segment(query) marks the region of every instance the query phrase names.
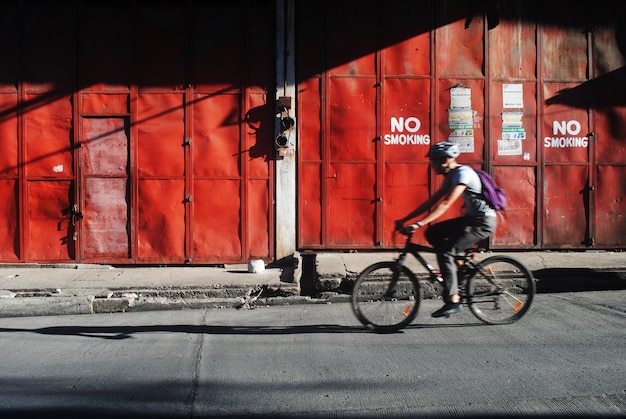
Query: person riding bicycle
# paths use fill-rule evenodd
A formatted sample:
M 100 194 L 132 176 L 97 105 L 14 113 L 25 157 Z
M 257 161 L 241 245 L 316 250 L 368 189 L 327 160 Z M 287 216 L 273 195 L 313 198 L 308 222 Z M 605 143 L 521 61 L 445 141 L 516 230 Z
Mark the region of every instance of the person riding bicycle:
M 455 159 L 461 154 L 458 145 L 450 142 L 441 142 L 434 145 L 427 155 L 436 174 L 443 174 L 445 178 L 441 186 L 434 194 L 406 216 L 395 221 L 395 229 L 401 232 L 413 231 L 431 223 L 447 212 L 460 196 L 464 201 L 465 215 L 430 225 L 425 234 L 426 239 L 435 249 L 445 289 L 442 296 L 445 303 L 443 307 L 432 313 L 432 317 L 446 317 L 461 311 L 457 271 L 455 257 L 468 248 L 493 234 L 497 224 L 496 212 L 489 205 L 481 195 L 482 189 L 481 182 L 476 172 L 469 166 L 459 164 Z M 424 218 L 405 227 L 406 222 L 430 210 Z

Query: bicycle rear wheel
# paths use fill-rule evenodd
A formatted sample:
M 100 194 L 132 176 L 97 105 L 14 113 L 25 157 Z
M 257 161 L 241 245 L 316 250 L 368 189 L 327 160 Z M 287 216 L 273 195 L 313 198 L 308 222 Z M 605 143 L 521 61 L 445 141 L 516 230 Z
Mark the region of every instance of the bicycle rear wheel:
M 513 323 L 525 315 L 532 304 L 536 291 L 536 285 L 532 274 L 521 262 L 506 256 L 493 256 L 478 263 L 478 269 L 468 281 L 467 290 L 468 304 L 473 314 L 484 323 L 496 325 Z
M 389 332 L 396 331 L 410 324 L 416 317 L 421 300 L 420 286 L 417 277 L 406 267 L 390 261 L 373 264 L 362 271 L 357 278 L 353 288 L 351 300 L 353 312 L 362 324 L 378 332 Z M 397 278 L 397 284 L 393 285 Z

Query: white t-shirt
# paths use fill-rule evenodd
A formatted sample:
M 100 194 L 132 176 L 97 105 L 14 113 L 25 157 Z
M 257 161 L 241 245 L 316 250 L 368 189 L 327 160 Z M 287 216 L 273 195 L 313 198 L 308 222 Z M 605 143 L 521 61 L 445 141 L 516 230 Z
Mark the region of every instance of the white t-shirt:
M 462 184 L 466 185 L 466 189 L 462 195 L 464 201 L 466 213 L 469 216 L 485 217 L 486 216 L 496 216 L 495 210 L 489 206 L 482 196 L 482 185 L 479 176 L 470 166 L 459 165 L 447 175 L 442 185 L 448 193 L 458 184 Z

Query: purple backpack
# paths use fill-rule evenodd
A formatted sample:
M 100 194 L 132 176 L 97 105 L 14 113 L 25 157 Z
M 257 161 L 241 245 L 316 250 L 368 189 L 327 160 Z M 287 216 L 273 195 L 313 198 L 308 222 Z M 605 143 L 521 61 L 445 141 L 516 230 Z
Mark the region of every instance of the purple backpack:
M 507 203 L 507 199 L 505 191 L 501 188 L 497 186 L 493 178 L 485 171 L 478 169 L 474 169 L 480 178 L 482 186 L 482 194 L 487 203 L 494 209 L 497 211 L 505 210 Z

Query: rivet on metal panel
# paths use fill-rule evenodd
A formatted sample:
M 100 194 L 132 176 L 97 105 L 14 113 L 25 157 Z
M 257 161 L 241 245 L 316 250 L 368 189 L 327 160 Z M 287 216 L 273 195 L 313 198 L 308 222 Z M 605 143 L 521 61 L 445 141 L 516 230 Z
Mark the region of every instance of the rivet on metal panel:
M 186 197 L 185 196 L 184 202 L 187 203 L 192 201 L 192 196 L 190 195 Z
M 383 85 L 382 82 L 379 82 L 375 83 L 373 87 L 381 87 Z
M 183 142 L 183 146 L 188 146 L 192 144 L 192 140 L 191 139 L 187 139 Z

